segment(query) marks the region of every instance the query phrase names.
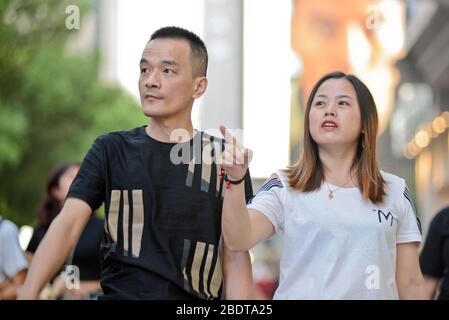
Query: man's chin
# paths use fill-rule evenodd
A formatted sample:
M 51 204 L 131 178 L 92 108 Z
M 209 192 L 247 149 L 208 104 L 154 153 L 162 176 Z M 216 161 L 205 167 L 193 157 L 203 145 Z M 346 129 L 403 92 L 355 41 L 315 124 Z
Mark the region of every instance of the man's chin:
M 143 105 L 142 108 L 142 110 L 145 116 L 150 117 L 163 117 L 167 115 L 167 112 L 161 111 L 163 110 L 158 110 L 153 106 Z
M 165 112 L 160 112 L 153 110 L 149 110 L 143 109 L 143 112 L 146 117 L 157 118 L 161 118 L 169 116 L 169 114 Z

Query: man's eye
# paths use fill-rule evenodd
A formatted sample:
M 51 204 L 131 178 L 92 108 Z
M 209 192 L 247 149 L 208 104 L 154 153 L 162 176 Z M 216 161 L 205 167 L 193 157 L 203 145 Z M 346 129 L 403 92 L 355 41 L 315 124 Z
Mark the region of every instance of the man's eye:
M 164 69 L 164 71 L 163 72 L 167 74 L 173 73 L 174 72 L 170 69 Z
M 144 73 L 148 72 L 148 68 L 142 68 L 141 71 L 141 73 Z

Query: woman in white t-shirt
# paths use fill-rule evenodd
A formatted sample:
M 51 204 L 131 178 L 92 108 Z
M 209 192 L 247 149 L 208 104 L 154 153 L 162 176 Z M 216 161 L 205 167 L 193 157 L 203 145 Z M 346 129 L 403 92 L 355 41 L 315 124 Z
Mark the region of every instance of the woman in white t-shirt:
M 305 114 L 303 154 L 296 164 L 273 174 L 247 206 L 244 199 L 244 187 L 239 178 L 246 176 L 250 151 L 243 148 L 225 128 L 221 128 L 229 144 L 222 155 L 223 168 L 226 172 L 227 187 L 224 198 L 222 227 L 225 243 L 233 250 L 247 250 L 278 232 L 283 234 L 283 249 L 281 257 L 279 286 L 275 294 L 274 299 L 418 299 L 426 297 L 425 287 L 418 260 L 418 247 L 421 240 L 420 227 L 409 192 L 402 178 L 380 171 L 376 158 L 376 146 L 378 121 L 375 103 L 369 90 L 357 77 L 339 72 L 333 72 L 321 78 L 314 87 L 308 100 Z

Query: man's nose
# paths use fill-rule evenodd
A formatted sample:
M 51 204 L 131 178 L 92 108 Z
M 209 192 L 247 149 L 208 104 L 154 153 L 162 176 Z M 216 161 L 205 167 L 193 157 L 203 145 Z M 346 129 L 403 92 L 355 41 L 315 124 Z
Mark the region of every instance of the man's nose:
M 156 71 L 152 71 L 147 77 L 145 83 L 146 87 L 151 88 L 160 88 L 160 77 L 159 72 L 155 70 Z

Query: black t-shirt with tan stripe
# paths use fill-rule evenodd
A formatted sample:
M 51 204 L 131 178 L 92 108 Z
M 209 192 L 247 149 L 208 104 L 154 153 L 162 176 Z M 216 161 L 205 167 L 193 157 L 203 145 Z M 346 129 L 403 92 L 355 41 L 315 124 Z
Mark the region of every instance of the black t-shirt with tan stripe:
M 177 144 L 160 142 L 150 137 L 143 126 L 129 131 L 114 132 L 98 137 L 88 152 L 67 196 L 83 200 L 94 210 L 105 204 L 105 230 L 101 247 L 102 263 L 102 287 L 104 294 L 101 298 L 119 299 L 217 299 L 221 297 L 223 285 L 221 263 L 221 215 L 223 199 L 222 194 L 225 185 L 218 175 L 220 167 L 215 161 L 223 148 L 225 141 L 198 131 L 191 140 Z M 249 174 L 244 182 L 247 201 L 253 196 Z

